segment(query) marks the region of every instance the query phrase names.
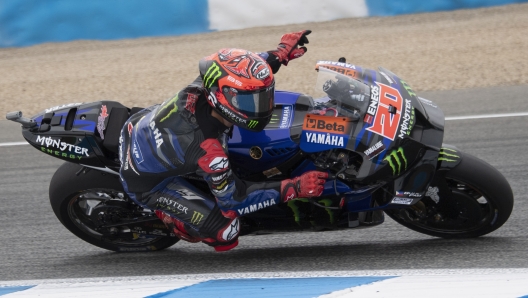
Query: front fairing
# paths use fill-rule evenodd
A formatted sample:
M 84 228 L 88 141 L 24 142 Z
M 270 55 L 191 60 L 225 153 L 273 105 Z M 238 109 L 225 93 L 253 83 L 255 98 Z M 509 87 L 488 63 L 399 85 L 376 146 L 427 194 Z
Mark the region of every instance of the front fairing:
M 376 71 L 344 63 L 322 61 L 317 66 L 319 72 L 316 88 L 316 115 L 307 115 L 304 122 L 300 147 L 303 151 L 312 153 L 341 148 L 356 152 L 364 159 L 355 178 L 362 181 L 381 180 L 392 180 L 423 164 L 423 157 L 435 155 L 427 151 L 438 151 L 443 139 L 443 115 L 439 109 L 434 109 L 434 118 L 430 118 L 420 100 L 406 82 L 387 70 L 382 68 Z M 427 172 L 434 171 L 433 160 L 426 162 L 430 166 Z M 335 90 L 336 85 L 340 90 Z

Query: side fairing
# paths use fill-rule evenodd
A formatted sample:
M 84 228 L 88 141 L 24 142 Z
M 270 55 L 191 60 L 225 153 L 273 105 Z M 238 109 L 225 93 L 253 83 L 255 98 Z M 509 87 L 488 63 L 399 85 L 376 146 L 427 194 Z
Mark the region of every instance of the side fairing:
M 279 166 L 292 159 L 299 151 L 299 146 L 294 140 L 296 135 L 300 135 L 300 126 L 302 122 L 302 118 L 307 110 L 311 108 L 310 98 L 297 93 L 281 91 L 276 91 L 275 98 L 275 108 L 270 122 L 263 131 L 257 132 L 241 129 L 234 125 L 232 135 L 228 143 L 229 153 L 229 157 L 234 169 L 241 178 L 248 178 L 248 176 L 260 176 L 269 178 L 283 174 L 284 169 L 279 169 Z

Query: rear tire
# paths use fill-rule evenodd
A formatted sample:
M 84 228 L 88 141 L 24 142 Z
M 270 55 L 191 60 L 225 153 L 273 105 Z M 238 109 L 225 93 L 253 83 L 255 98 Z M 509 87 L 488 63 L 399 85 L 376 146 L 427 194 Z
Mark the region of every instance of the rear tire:
M 421 233 L 442 238 L 469 238 L 478 237 L 494 231 L 503 225 L 508 219 L 512 211 L 514 198 L 510 185 L 502 174 L 496 169 L 487 163 L 467 153 L 459 152 L 461 159 L 461 163 L 446 173 L 443 179 L 450 189 L 452 194 L 448 197 L 444 196 L 435 197 L 434 195 L 426 196 L 419 202 L 410 208 L 385 210 L 386 214 L 399 223 L 408 228 Z
M 121 239 L 117 238 L 113 239 L 106 236 L 97 231 L 97 224 L 93 222 L 93 218 L 86 214 L 86 210 L 90 207 L 86 200 L 79 199 L 88 196 L 95 197 L 95 202 L 108 200 L 112 198 L 122 198 L 122 201 L 117 200 L 118 203 L 111 206 L 116 214 L 131 212 L 127 207 L 136 205 L 131 203 L 123 189 L 118 176 L 96 170 L 89 169 L 85 172 L 75 175 L 84 167 L 70 163 L 63 163 L 55 173 L 51 181 L 49 191 L 50 203 L 55 214 L 61 223 L 72 233 L 83 240 L 98 247 L 117 252 L 140 251 L 153 251 L 165 249 L 178 242 L 180 238 L 164 236 L 153 238 Z M 163 222 L 159 221 L 159 225 L 163 226 Z

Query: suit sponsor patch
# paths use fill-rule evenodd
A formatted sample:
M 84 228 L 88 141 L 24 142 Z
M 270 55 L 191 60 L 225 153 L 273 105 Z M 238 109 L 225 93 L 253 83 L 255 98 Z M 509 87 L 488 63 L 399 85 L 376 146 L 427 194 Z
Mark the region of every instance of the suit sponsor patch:
M 241 215 L 242 215 L 254 212 L 259 210 L 276 204 L 276 203 L 275 199 L 270 199 L 262 202 L 252 204 L 244 208 L 241 208 L 237 209 L 238 214 Z

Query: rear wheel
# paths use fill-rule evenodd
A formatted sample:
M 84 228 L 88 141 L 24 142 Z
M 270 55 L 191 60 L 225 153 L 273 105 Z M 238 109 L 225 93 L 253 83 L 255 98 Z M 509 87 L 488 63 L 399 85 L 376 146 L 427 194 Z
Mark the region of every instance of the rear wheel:
M 510 185 L 501 173 L 490 165 L 483 161 L 466 153 L 459 152 L 461 156 L 461 163 L 454 168 L 446 172 L 442 171 L 437 172 L 437 176 L 430 187 L 425 197 L 419 202 L 409 208 L 384 210 L 388 215 L 397 222 L 415 231 L 429 235 L 445 238 L 468 238 L 481 236 L 489 233 L 499 228 L 508 220 L 513 208 L 513 195 Z
M 135 204 L 130 200 L 124 191 L 120 182 L 118 176 L 95 170 L 84 171 L 76 175 L 83 167 L 70 163 L 64 163 L 56 172 L 51 180 L 49 192 L 51 206 L 58 219 L 67 229 L 78 237 L 91 244 L 109 250 L 122 252 L 129 251 L 149 251 L 162 250 L 174 244 L 180 240 L 170 233 L 162 222 L 156 217 L 154 213 Z

